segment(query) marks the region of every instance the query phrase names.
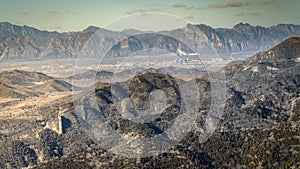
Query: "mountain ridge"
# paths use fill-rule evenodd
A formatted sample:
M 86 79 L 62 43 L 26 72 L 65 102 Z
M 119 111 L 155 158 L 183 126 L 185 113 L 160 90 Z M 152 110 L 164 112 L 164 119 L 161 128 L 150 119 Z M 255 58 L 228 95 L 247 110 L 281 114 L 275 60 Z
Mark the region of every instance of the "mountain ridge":
M 71 58 L 77 57 L 80 53 L 84 45 L 96 31 L 97 33 L 99 46 L 111 49 L 122 40 L 125 48 L 127 45 L 128 47 L 125 53 L 118 51 L 118 49 L 114 49 L 112 57 L 119 56 L 126 56 L 131 52 L 136 52 L 129 47 L 133 45 L 127 35 L 134 35 L 140 34 L 143 32 L 133 29 L 129 29 L 118 32 L 92 26 L 87 28 L 82 31 L 74 32 L 62 32 L 64 33 L 43 31 L 29 26 L 19 26 L 11 24 L 7 22 L 0 22 L 0 60 L 17 59 L 48 59 Z M 290 37 L 300 35 L 300 25 L 286 24 L 280 24 L 268 27 L 255 26 L 245 23 L 240 23 L 231 28 L 213 28 L 207 25 L 201 24 L 197 25 L 187 24 L 184 28 L 180 28 L 168 31 L 155 32 L 158 34 L 165 35 L 176 38 L 180 40 L 185 39 L 190 42 L 189 44 L 200 50 L 205 50 L 207 47 L 216 49 L 220 55 L 227 55 L 233 53 L 237 53 L 250 52 L 253 54 L 259 51 L 265 51 L 284 40 Z M 133 42 L 144 44 L 141 46 L 154 46 L 155 43 L 162 43 L 167 47 L 169 43 L 167 39 L 163 41 L 148 42 L 142 41 Z M 96 51 L 84 51 L 85 57 L 97 57 Z M 181 49 L 180 44 L 173 47 Z M 145 48 L 140 49 L 144 50 Z
M 217 117 L 220 122 L 219 128 L 203 143 L 199 142 L 199 135 L 206 130 L 194 131 L 187 133 L 180 143 L 164 153 L 142 158 L 120 157 L 100 147 L 82 129 L 92 127 L 81 121 L 90 118 L 93 125 L 96 118 L 104 118 L 105 124 L 122 133 L 124 138 L 140 139 L 140 136 L 146 137 L 157 135 L 172 125 L 180 112 L 181 96 L 178 90 L 178 82 L 169 75 L 151 71 L 146 71 L 134 77 L 126 95 L 136 108 L 146 108 L 152 103 L 147 101 L 151 91 L 158 89 L 164 90 L 169 101 L 169 107 L 159 118 L 148 123 L 139 123 L 122 117 L 121 111 L 116 109 L 116 103 L 112 96 L 121 96 L 126 86 L 120 85 L 114 93 L 112 93 L 111 84 L 98 82 L 74 96 L 70 95 L 53 100 L 39 107 L 35 106 L 35 110 L 41 119 L 32 121 L 8 119 L 2 119 L 0 125 L 4 129 L 0 135 L 0 151 L 0 168 L 7 166 L 14 168 L 26 167 L 35 168 L 71 168 L 127 168 L 169 168 L 281 168 L 299 168 L 300 151 L 299 147 L 300 119 L 300 77 L 299 73 L 300 63 L 297 59 L 300 54 L 300 37 L 292 37 L 267 51 L 259 53 L 245 60 L 231 62 L 224 68 L 227 78 L 227 99 L 225 105 L 224 114 L 221 119 Z M 195 125 L 200 129 L 204 126 L 204 121 L 210 108 L 211 90 L 208 75 L 197 78 L 201 101 Z M 71 78 L 82 77 L 97 72 L 92 71 L 76 75 Z M 21 125 L 26 128 L 16 135 L 12 135 Z M 117 148 L 120 144 L 110 137 L 109 141 Z M 24 107 L 23 112 L 32 112 L 32 107 Z M 96 96 L 96 110 L 91 104 L 94 100 Z M 15 96 L 14 92 L 9 91 L 9 95 Z M 94 125 L 99 129 L 103 125 Z M 100 110 L 102 116 L 97 116 Z M 75 111 L 82 110 L 82 114 Z M 129 141 L 126 145 L 133 145 Z M 123 113 L 135 113 L 125 111 Z M 80 114 L 86 118 L 80 118 Z M 110 75 L 109 71 L 104 73 Z
M 0 81 L 3 83 L 10 85 L 27 85 L 31 86 L 34 85 L 35 82 L 47 81 L 55 78 L 52 77 L 47 75 L 40 72 L 32 72 L 21 70 L 16 70 L 18 69 L 11 71 L 5 71 L 0 73 Z

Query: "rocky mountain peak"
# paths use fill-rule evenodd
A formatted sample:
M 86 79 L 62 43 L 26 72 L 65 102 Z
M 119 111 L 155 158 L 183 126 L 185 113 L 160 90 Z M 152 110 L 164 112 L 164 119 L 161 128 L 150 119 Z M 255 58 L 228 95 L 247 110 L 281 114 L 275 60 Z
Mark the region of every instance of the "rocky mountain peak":
M 232 28 L 235 30 L 245 30 L 254 28 L 254 26 L 253 26 L 248 23 L 245 23 L 241 22 L 239 23 Z
M 82 31 L 84 32 L 95 32 L 99 30 L 101 28 L 94 26 L 91 26 L 87 27 L 87 28 Z
M 23 26 L 13 25 L 7 22 L 2 22 L 0 25 L 0 60 L 13 59 L 41 59 L 72 58 L 77 55 L 82 49 L 82 47 L 96 31 L 99 41 L 99 46 L 107 48 L 111 48 L 120 41 L 121 38 L 125 37 L 129 34 L 138 34 L 139 30 L 126 30 L 119 32 L 105 29 L 94 26 L 91 26 L 82 31 L 70 33 L 63 33 L 43 31 L 27 26 Z M 266 28 L 258 26 L 255 27 L 246 23 L 240 23 L 231 29 L 223 28 L 215 29 L 204 24 L 197 25 L 187 24 L 186 27 L 165 32 L 167 34 L 178 39 L 185 39 L 191 43 L 197 45 L 194 47 L 201 49 L 206 49 L 208 44 L 216 49 L 221 54 L 225 56 L 230 56 L 231 53 L 240 53 L 245 52 L 256 53 L 259 51 L 264 51 L 269 49 L 283 40 L 292 36 L 300 36 L 300 26 L 296 25 L 279 25 L 272 27 Z M 161 44 L 165 44 L 164 47 L 170 46 L 170 42 L 168 38 L 155 38 L 151 41 L 140 39 L 135 44 L 144 44 L 140 50 L 144 50 L 146 46 L 153 46 Z M 119 48 L 112 49 L 113 56 L 124 56 L 135 51 L 129 46 L 121 52 L 127 52 L 125 53 L 120 53 Z M 98 56 L 89 49 L 86 53 L 86 57 L 93 57 Z
M 198 24 L 200 25 L 195 25 L 196 27 L 204 32 L 214 32 L 214 29 L 211 27 L 207 25 L 203 24 Z

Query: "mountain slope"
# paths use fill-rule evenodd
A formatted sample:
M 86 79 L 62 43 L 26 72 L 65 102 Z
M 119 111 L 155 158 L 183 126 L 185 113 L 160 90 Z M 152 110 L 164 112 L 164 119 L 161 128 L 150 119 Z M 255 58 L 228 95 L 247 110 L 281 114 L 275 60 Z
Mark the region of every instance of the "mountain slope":
M 90 70 L 82 73 L 80 73 L 67 77 L 67 79 L 71 80 L 75 80 L 90 79 L 94 79 L 98 80 L 102 78 L 108 78 L 113 76 L 113 72 L 105 71 L 106 70 L 98 71 L 94 70 Z
M 0 59 L 42 59 L 65 58 L 72 58 L 78 54 L 85 43 L 91 36 L 95 32 L 92 32 L 96 29 L 86 29 L 85 31 L 77 32 L 72 32 L 64 33 L 41 31 L 32 27 L 24 26 L 17 26 L 3 21 L 0 25 Z M 101 37 L 104 42 L 112 45 L 114 42 L 113 38 L 119 34 L 103 29 L 103 31 L 99 31 L 102 35 Z
M 173 77 L 155 72 L 144 72 L 134 77 L 129 85 L 129 98 L 136 107 L 142 109 L 149 106 L 152 102 L 147 102 L 150 90 L 159 89 L 164 90 L 169 99 L 168 109 L 156 120 L 146 123 L 138 123 L 123 117 L 123 114 L 116 110 L 116 105 L 113 96 L 128 95 L 124 91 L 125 87 L 120 86 L 114 93 L 110 92 L 112 84 L 104 83 L 98 83 L 74 97 L 70 96 L 61 98 L 40 108 L 40 112 L 47 114 L 40 121 L 21 124 L 23 125 L 35 125 L 23 133 L 28 137 L 18 137 L 14 140 L 13 136 L 0 135 L 1 150 L 0 157 L 0 167 L 4 168 L 6 164 L 18 168 L 33 165 L 33 168 L 51 168 L 55 167 L 76 168 L 204 168 L 299 168 L 300 164 L 300 92 L 299 59 L 300 37 L 288 39 L 266 52 L 260 53 L 246 60 L 233 62 L 224 68 L 227 77 L 228 93 L 224 115 L 221 119 L 220 126 L 205 143 L 199 143 L 199 131 L 192 131 L 186 134 L 185 138 L 178 144 L 165 153 L 143 158 L 121 158 L 97 145 L 94 141 L 89 138 L 82 128 L 90 128 L 92 125 L 79 126 L 80 117 L 74 112 L 74 104 L 79 104 L 77 108 L 86 111 L 85 117 L 94 120 L 98 117 L 104 117 L 105 123 L 115 129 L 125 137 L 132 139 L 137 139 L 141 136 L 149 137 L 159 134 L 164 130 L 172 125 L 176 117 L 181 102 L 176 81 Z M 208 77 L 204 76 L 197 79 L 199 86 L 199 90 L 203 96 L 203 104 L 198 115 L 204 117 L 210 105 L 210 83 Z M 55 122 L 61 119 L 61 127 L 68 127 L 61 135 L 55 132 L 55 126 L 49 129 L 38 124 L 45 122 L 47 127 L 51 120 Z M 93 108 L 90 103 L 91 95 L 96 97 L 97 105 L 103 116 L 99 116 L 98 110 Z M 10 125 L 20 123 L 2 120 L 0 126 L 5 129 Z M 16 141 L 24 138 L 25 145 Z M 201 119 L 197 120 L 195 125 L 201 125 Z M 2 131 L 12 132 L 11 128 Z M 103 125 L 94 125 L 99 128 Z M 31 140 L 27 135 L 32 135 Z M 109 141 L 114 140 L 109 136 Z
M 15 70 L 11 71 L 5 71 L 0 73 L 0 81 L 3 83 L 10 85 L 30 86 L 32 86 L 37 85 L 34 83 L 44 82 L 53 79 L 53 77 L 51 77 L 42 73 L 38 72 L 32 72 L 21 70 Z
M 79 87 L 71 86 L 73 85 L 69 83 L 62 80 L 54 79 L 55 80 L 50 80 L 47 82 L 43 84 L 37 86 L 33 88 L 36 91 L 51 93 L 54 92 L 62 92 L 76 90 L 80 90 L 80 88 Z
M 73 32 L 63 33 L 42 31 L 28 26 L 17 26 L 3 21 L 0 25 L 0 59 L 35 59 L 72 58 L 78 55 L 84 45 L 93 34 L 97 31 L 97 45 L 108 49 L 112 48 L 109 54 L 112 56 L 126 56 L 138 50 L 143 50 L 152 47 L 157 47 L 165 49 L 172 49 L 171 52 L 177 51 L 173 49 L 181 48 L 183 51 L 188 49 L 179 45 L 173 45 L 173 42 L 169 42 L 170 38 L 164 38 L 163 36 L 149 40 L 138 38 L 124 38 L 129 34 L 142 32 L 135 30 L 126 30 L 119 32 L 111 31 L 92 26 L 80 32 Z M 247 24 L 241 23 L 230 29 L 226 29 L 222 28 L 214 29 L 206 25 L 193 25 L 189 24 L 183 28 L 169 31 L 157 32 L 159 34 L 163 34 L 181 40 L 187 41 L 196 49 L 201 51 L 209 48 L 213 48 L 217 50 L 219 54 L 228 56 L 231 53 L 246 52 L 255 53 L 259 51 L 263 51 L 268 49 L 287 38 L 293 36 L 300 36 L 300 25 L 282 24 L 266 28 L 258 26 L 254 26 Z M 85 50 L 82 54 L 86 57 L 94 57 L 98 55 L 97 51 Z M 121 40 L 122 45 L 118 44 Z M 99 50 L 103 52 L 104 48 Z
M 203 144 L 199 143 L 199 134 L 195 131 L 190 132 L 180 144 L 168 152 L 163 154 L 139 159 L 125 158 L 120 159 L 116 156 L 100 148 L 96 148 L 88 151 L 77 151 L 77 153 L 64 151 L 65 157 L 59 160 L 40 164 L 35 168 L 47 168 L 53 165 L 59 165 L 76 167 L 81 165 L 80 161 L 89 161 L 89 167 L 110 168 L 122 168 L 130 166 L 130 168 L 150 168 L 154 166 L 158 168 L 179 168 L 183 166 L 187 168 L 276 168 L 280 167 L 291 168 L 298 168 L 300 153 L 299 145 L 300 121 L 300 101 L 299 70 L 299 59 L 300 38 L 290 38 L 266 52 L 260 53 L 244 61 L 235 62 L 231 63 L 224 68 L 228 79 L 228 97 L 223 118 L 221 120 L 220 128 Z M 138 135 L 143 136 L 155 135 L 161 132 L 160 121 L 153 121 L 151 128 L 144 124 L 138 124 L 128 120 L 120 118 L 120 114 L 114 108 L 110 84 L 97 83 L 95 86 L 78 95 L 78 100 L 86 110 L 93 114 L 96 110 L 91 108 L 89 104 L 89 94 L 96 94 L 99 108 L 104 116 L 108 116 L 108 124 L 115 128 L 119 128 L 123 134 L 137 132 L 134 136 Z M 161 75 L 150 76 L 151 73 L 146 73 L 133 79 L 130 98 L 136 106 L 146 106 L 141 103 L 148 103 L 143 101 L 148 95 L 141 92 L 158 86 L 155 79 L 148 78 Z M 208 80 L 203 77 L 198 80 L 200 89 L 209 96 L 210 89 Z M 60 139 L 86 137 L 71 130 L 57 139 L 57 143 L 61 143 Z M 169 119 L 162 120 L 163 126 L 167 127 L 172 124 L 172 119 L 177 117 L 170 110 L 165 113 L 171 113 Z M 159 80 L 167 79 L 168 83 L 172 81 L 167 75 Z M 119 87 L 116 94 L 122 94 L 123 87 Z M 71 150 L 68 145 L 63 145 L 64 149 Z M 209 106 L 203 106 L 203 111 L 207 110 Z M 209 105 L 209 97 L 206 97 L 208 102 L 203 105 Z M 135 99 L 141 99 L 140 102 L 134 102 Z M 89 140 L 84 143 L 89 146 Z
M 299 60 L 300 50 L 300 37 L 294 37 L 288 39 L 266 52 L 260 53 L 241 62 L 234 62 L 225 67 L 229 86 L 229 94 L 230 96 L 227 101 L 228 106 L 227 110 L 229 122 L 226 124 L 228 128 L 248 128 L 252 126 L 259 127 L 264 127 L 292 120 L 297 120 L 299 117 L 299 111 L 294 108 L 300 105 L 300 64 Z M 236 117 L 240 117 L 240 119 L 244 119 L 243 123 L 235 123 L 234 120 Z
M 24 98 L 28 97 L 37 96 L 37 93 L 36 93 L 29 89 L 20 87 L 13 87 L 6 84 L 4 84 L 0 82 L 0 97 L 3 98 Z

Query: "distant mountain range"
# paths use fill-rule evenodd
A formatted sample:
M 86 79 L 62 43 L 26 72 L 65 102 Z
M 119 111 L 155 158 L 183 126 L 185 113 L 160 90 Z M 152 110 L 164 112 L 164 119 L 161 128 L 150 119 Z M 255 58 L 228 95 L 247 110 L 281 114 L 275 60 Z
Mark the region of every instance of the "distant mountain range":
M 209 26 L 203 24 L 197 25 L 188 24 L 183 28 L 153 33 L 145 33 L 150 36 L 138 35 L 144 32 L 132 29 L 124 30 L 119 32 L 91 26 L 82 31 L 76 32 L 69 32 L 65 33 L 42 31 L 32 27 L 14 25 L 4 21 L 0 25 L 0 60 L 15 59 L 44 59 L 67 58 L 73 58 L 78 56 L 84 45 L 93 34 L 97 31 L 97 45 L 101 48 L 110 49 L 107 54 L 112 57 L 127 56 L 135 52 L 151 48 L 155 48 L 177 53 L 178 49 L 187 52 L 192 52 L 190 49 L 200 51 L 212 48 L 216 49 L 218 53 L 225 57 L 234 53 L 241 53 L 240 57 L 248 53 L 253 54 L 259 51 L 264 51 L 281 42 L 289 37 L 296 36 L 300 36 L 300 25 L 284 24 L 273 26 L 267 28 L 259 26 L 255 26 L 245 23 L 239 23 L 231 29 L 225 28 L 219 28 L 215 29 Z M 85 50 L 84 57 L 97 57 L 100 52 L 89 50 Z M 186 42 L 191 46 L 185 46 Z M 104 49 L 100 49 L 102 55 Z M 136 35 L 136 36 L 127 37 L 130 35 Z M 185 40 L 184 42 L 177 40 Z
M 288 39 L 265 52 L 259 53 L 242 61 L 236 61 L 232 62 L 224 68 L 227 77 L 228 93 L 223 116 L 220 123 L 220 127 L 204 144 L 199 144 L 199 133 L 193 130 L 170 152 L 147 158 L 135 159 L 126 158 L 103 164 L 100 168 L 123 168 L 131 164 L 132 168 L 175 168 L 183 168 L 180 166 L 188 166 L 185 168 L 239 168 L 236 166 L 243 166 L 240 168 L 281 168 L 298 168 L 300 154 L 299 147 L 299 111 L 300 101 L 299 97 L 300 79 L 299 73 L 300 59 L 300 37 L 295 37 Z M 178 107 L 177 87 L 170 76 L 157 73 L 146 72 L 136 76 L 132 80 L 129 89 L 129 98 L 136 108 L 148 107 L 147 97 L 150 91 L 157 88 L 166 92 L 171 101 L 168 108 L 157 119 L 147 123 L 137 123 L 122 117 L 121 113 L 116 110 L 114 97 L 125 93 L 121 84 L 116 92 L 112 92 L 111 84 L 99 82 L 77 95 L 76 99 L 77 106 L 83 109 L 87 118 L 96 119 L 97 111 L 90 105 L 92 96 L 96 96 L 98 106 L 108 125 L 119 131 L 126 136 L 138 138 L 151 137 L 165 131 L 174 124 L 173 119 L 177 118 Z M 76 153 L 69 153 L 71 145 L 64 143 L 63 152 L 65 157 L 55 162 L 51 161 L 39 165 L 35 168 L 48 168 L 54 165 L 59 166 L 66 164 L 74 165 L 74 168 L 79 168 L 83 161 L 107 161 L 107 157 L 118 158 L 108 153 L 102 156 L 92 156 L 87 153 L 80 159 L 74 160 L 74 154 L 82 154 L 82 149 Z M 198 115 L 205 117 L 209 107 L 211 89 L 209 80 L 204 76 L 197 79 L 201 98 L 199 102 L 201 109 Z M 85 138 L 81 135 L 78 135 L 69 128 L 56 142 L 65 138 Z M 71 118 L 74 112 L 71 108 L 68 118 L 73 127 L 79 123 Z M 202 119 L 198 118 L 196 127 L 203 128 Z M 60 106 L 64 107 L 69 102 L 62 102 Z M 127 145 L 133 145 L 128 140 Z M 101 153 L 98 149 L 93 151 Z M 81 145 L 90 143 L 87 141 Z M 68 163 L 70 159 L 74 161 Z M 184 160 L 180 161 L 183 156 Z
M 165 131 L 172 126 L 180 111 L 181 101 L 178 83 L 174 78 L 166 74 L 150 71 L 133 77 L 129 87 L 129 99 L 136 108 L 147 108 L 151 103 L 147 101 L 150 91 L 158 89 L 163 90 L 168 98 L 168 107 L 157 119 L 146 123 L 140 123 L 121 117 L 123 116 L 116 108 L 115 96 L 128 95 L 121 84 L 113 93 L 111 86 L 115 84 L 97 82 L 92 86 L 75 95 L 70 95 L 46 102 L 45 105 L 24 105 L 20 107 L 22 114 L 37 112 L 39 119 L 24 119 L 14 118 L 0 119 L 0 144 L 0 168 L 19 168 L 23 167 L 38 168 L 124 168 L 164 168 L 299 168 L 300 151 L 299 147 L 300 119 L 300 57 L 300 37 L 294 37 L 286 40 L 267 51 L 258 53 L 244 60 L 234 61 L 223 67 L 227 78 L 227 99 L 225 105 L 224 114 L 220 120 L 220 126 L 205 143 L 199 143 L 199 131 L 193 130 L 186 135 L 179 145 L 161 154 L 143 158 L 132 158 L 120 157 L 100 147 L 82 129 L 92 127 L 83 123 L 79 124 L 81 119 L 77 110 L 83 110 L 86 118 L 94 119 L 101 118 L 105 119 L 105 124 L 120 132 L 124 138 L 140 139 L 153 137 Z M 19 70 L 0 73 L 0 98 L 29 98 L 37 95 L 31 91 L 40 91 L 52 93 L 71 90 L 71 85 L 65 82 L 38 72 L 30 72 Z M 200 97 L 199 102 L 199 115 L 195 123 L 195 129 L 202 128 L 210 106 L 212 88 L 208 76 L 204 75 L 196 79 L 198 84 Z M 70 79 L 81 79 L 90 76 L 112 76 L 111 72 L 102 71 L 102 72 L 89 71 L 66 78 Z M 0 103 L 1 110 L 9 108 L 16 102 L 11 101 Z M 91 104 L 95 95 L 97 110 Z M 119 146 L 119 142 L 113 142 L 115 138 L 110 137 L 109 141 Z M 35 84 L 42 81 L 47 83 L 41 84 Z M 22 131 L 15 136 L 15 131 Z M 49 99 L 41 98 L 43 102 Z M 103 125 L 94 125 L 101 128 Z M 129 141 L 128 145 L 132 145 Z

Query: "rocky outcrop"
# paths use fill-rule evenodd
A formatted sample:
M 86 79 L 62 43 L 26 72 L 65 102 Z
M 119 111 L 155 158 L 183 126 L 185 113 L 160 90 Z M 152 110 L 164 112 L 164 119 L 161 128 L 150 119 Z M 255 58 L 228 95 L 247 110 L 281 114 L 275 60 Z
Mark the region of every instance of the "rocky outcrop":
M 100 147 L 81 129 L 87 129 L 92 126 L 85 123 L 77 123 L 85 119 L 94 120 L 98 118 L 105 120 L 105 124 L 119 130 L 124 137 L 135 138 L 142 137 L 149 138 L 161 133 L 171 126 L 179 115 L 178 107 L 183 105 L 181 101 L 183 96 L 178 93 L 178 82 L 169 75 L 159 73 L 154 70 L 142 72 L 133 78 L 128 88 L 125 92 L 126 83 L 122 82 L 112 90 L 114 84 L 102 83 L 97 83 L 93 86 L 74 96 L 63 97 L 35 110 L 40 111 L 43 118 L 37 121 L 27 121 L 15 119 L 7 120 L 1 119 L 0 127 L 4 132 L 0 134 L 0 168 L 10 167 L 15 168 L 27 167 L 40 168 L 122 168 L 126 167 L 135 168 L 246 168 L 298 168 L 300 154 L 299 147 L 300 119 L 299 113 L 300 78 L 299 74 L 300 58 L 300 38 L 290 38 L 266 52 L 259 53 L 243 61 L 236 61 L 231 63 L 224 68 L 227 77 L 228 93 L 224 115 L 220 121 L 221 125 L 205 143 L 199 143 L 199 133 L 192 131 L 186 134 L 185 138 L 176 146 L 164 153 L 143 158 L 132 158 L 120 157 Z M 157 89 L 164 91 L 167 99 L 167 108 L 158 119 L 145 123 L 138 123 L 123 117 L 117 108 L 114 96 L 128 96 L 133 105 L 141 110 L 151 107 L 152 90 L 156 96 L 160 94 Z M 209 106 L 211 89 L 208 77 L 203 76 L 197 80 L 203 101 L 196 123 L 201 125 L 201 117 L 205 118 Z M 24 126 L 24 137 L 18 137 L 8 134 Z M 75 113 L 74 104 L 76 104 L 76 109 L 81 109 L 88 113 L 79 116 Z M 136 114 L 136 111 L 126 112 L 127 117 Z M 102 123 L 89 123 L 100 128 Z M 96 104 L 91 105 L 93 97 L 89 96 L 95 96 Z M 93 106 L 101 110 L 101 116 Z M 160 97 L 160 101 L 164 104 L 164 97 Z M 121 99 L 121 108 L 125 107 Z M 109 143 L 114 139 L 109 138 Z M 113 142 L 116 146 L 119 142 Z
M 259 53 L 252 57 L 248 58 L 244 61 L 240 62 L 233 62 L 225 67 L 229 88 L 229 97 L 227 101 L 227 108 L 225 109 L 228 116 L 225 126 L 230 129 L 249 129 L 249 127 L 259 128 L 286 122 L 289 120 L 299 118 L 299 112 L 293 108 L 298 104 L 296 100 L 300 97 L 300 75 L 298 70 L 300 70 L 300 64 L 297 59 L 299 58 L 300 52 L 300 37 L 293 37 L 295 38 L 290 38 L 266 52 Z
M 87 140 L 86 145 L 91 147 L 79 151 L 74 158 L 74 153 L 56 161 L 38 164 L 36 168 L 48 168 L 53 165 L 60 166 L 69 166 L 80 167 L 84 161 L 90 161 L 91 169 L 96 166 L 100 168 L 114 168 L 130 166 L 134 168 L 150 168 L 154 166 L 161 168 L 179 168 L 184 165 L 188 168 L 235 168 L 239 167 L 246 168 L 266 168 L 270 167 L 295 168 L 299 165 L 299 96 L 300 80 L 299 71 L 300 38 L 290 38 L 266 52 L 260 53 L 244 61 L 232 62 L 224 68 L 227 76 L 228 94 L 224 115 L 221 120 L 221 127 L 204 143 L 199 143 L 199 136 L 196 132 L 192 131 L 175 147 L 166 153 L 144 158 L 127 158 L 117 159 L 117 156 L 101 149 L 92 148 Z M 138 124 L 126 119 L 121 119 L 115 108 L 110 84 L 97 83 L 92 87 L 78 95 L 78 101 L 91 113 L 86 115 L 93 119 L 97 113 L 89 104 L 89 94 L 94 94 L 97 99 L 98 106 L 109 125 L 115 129 L 120 129 L 123 134 L 130 133 L 129 137 L 139 136 L 150 136 L 159 134 L 164 128 L 160 128 L 159 124 L 172 121 L 177 116 L 169 109 L 167 118 L 161 118 L 150 125 Z M 148 96 L 146 92 L 156 87 L 168 90 L 176 87 L 169 76 L 147 72 L 133 78 L 131 86 L 129 87 L 130 95 L 133 105 L 138 98 L 136 107 L 147 107 L 145 100 Z M 210 93 L 209 80 L 203 77 L 198 79 L 199 90 L 205 93 Z M 57 138 L 66 138 L 65 143 L 70 138 L 85 138 L 84 134 L 77 135 L 71 130 Z M 64 153 L 67 153 L 74 144 L 64 144 Z M 121 95 L 123 90 L 122 85 L 114 94 Z M 204 111 L 209 107 L 202 107 Z M 77 143 L 82 144 L 83 140 Z M 176 89 L 174 95 L 176 99 Z M 100 164 L 96 163 L 101 160 Z M 168 86 L 172 88 L 164 88 Z M 83 127 L 91 127 L 87 125 Z

